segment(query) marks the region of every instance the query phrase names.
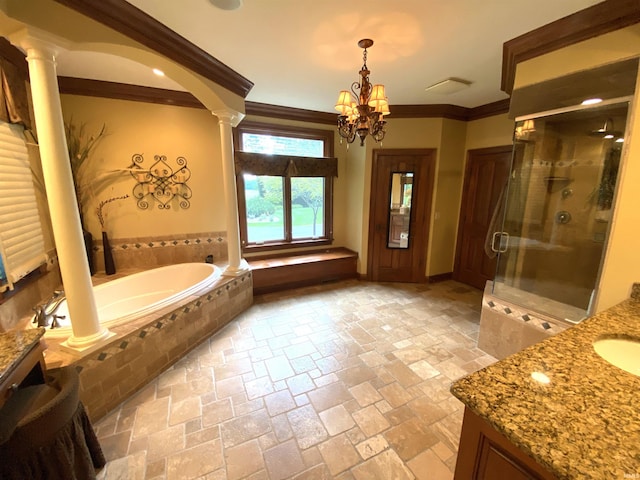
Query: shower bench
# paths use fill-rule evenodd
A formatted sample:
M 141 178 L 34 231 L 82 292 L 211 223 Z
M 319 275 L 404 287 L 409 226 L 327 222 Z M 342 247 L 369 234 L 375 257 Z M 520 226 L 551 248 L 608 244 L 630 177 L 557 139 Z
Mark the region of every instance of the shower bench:
M 333 248 L 296 253 L 276 254 L 247 258 L 252 270 L 254 294 L 268 293 L 297 287 L 317 284 L 332 281 L 357 277 L 357 253 L 346 248 L 338 247 Z

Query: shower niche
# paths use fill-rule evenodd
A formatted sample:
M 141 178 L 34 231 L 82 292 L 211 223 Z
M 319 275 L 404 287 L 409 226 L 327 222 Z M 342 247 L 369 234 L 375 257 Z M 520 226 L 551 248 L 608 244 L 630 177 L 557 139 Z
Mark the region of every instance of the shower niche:
M 568 107 L 516 118 L 511 170 L 503 195 L 504 201 L 498 208 L 496 224 L 491 226 L 487 235 L 486 251 L 498 257 L 495 279 L 487 284 L 484 295 L 478 346 L 500 359 L 582 320 L 591 314 L 613 211 L 615 191 L 624 144 L 630 96 L 602 102 L 596 105 Z

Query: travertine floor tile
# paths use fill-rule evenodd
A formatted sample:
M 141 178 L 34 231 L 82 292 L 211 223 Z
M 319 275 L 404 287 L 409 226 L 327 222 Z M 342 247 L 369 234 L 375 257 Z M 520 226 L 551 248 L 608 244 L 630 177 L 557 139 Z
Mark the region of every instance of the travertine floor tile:
M 296 474 L 304 470 L 305 466 L 297 446 L 295 440 L 290 440 L 281 444 L 263 453 L 268 472 L 271 480 L 277 480 L 291 478 Z
M 338 405 L 320 413 L 319 415 L 327 430 L 330 436 L 334 436 L 350 429 L 355 425 L 354 421 L 349 413 L 343 405 Z
M 451 281 L 433 284 L 381 284 L 348 281 L 255 297 L 253 306 L 185 356 L 179 362 L 94 425 L 109 462 L 98 477 L 102 480 L 137 479 L 257 480 L 298 479 L 378 480 L 422 478 L 449 480 L 453 475 L 464 407 L 448 392 L 452 380 L 496 361 L 476 346 L 482 292 Z
M 335 437 L 319 445 L 318 448 L 330 472 L 334 476 L 357 464 L 361 459 L 358 453 L 350 442 L 346 435 L 342 434 Z

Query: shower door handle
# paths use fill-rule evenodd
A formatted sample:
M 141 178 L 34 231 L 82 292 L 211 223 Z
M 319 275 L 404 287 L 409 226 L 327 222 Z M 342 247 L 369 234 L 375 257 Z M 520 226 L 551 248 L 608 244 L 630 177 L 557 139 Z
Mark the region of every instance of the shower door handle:
M 506 232 L 494 232 L 492 237 L 491 246 L 491 250 L 496 253 L 505 253 L 508 247 L 509 234 Z M 498 248 L 495 247 L 496 239 L 499 235 L 499 244 Z M 504 243 L 503 241 L 503 236 L 507 237 Z

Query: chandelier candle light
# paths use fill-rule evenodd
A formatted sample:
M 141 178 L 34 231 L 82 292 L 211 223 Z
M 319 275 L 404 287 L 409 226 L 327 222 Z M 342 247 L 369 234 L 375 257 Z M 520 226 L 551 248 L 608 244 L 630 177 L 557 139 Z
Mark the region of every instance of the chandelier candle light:
M 361 78 L 359 82 L 354 82 L 351 87 L 351 92 L 347 90 L 341 91 L 335 108 L 339 113 L 337 124 L 340 136 L 352 144 L 357 135 L 360 139 L 360 145 L 364 147 L 364 140 L 368 134 L 377 142 L 384 140 L 386 122 L 383 118 L 390 113 L 388 100 L 385 94 L 384 85 L 378 84 L 372 86 L 369 80 L 370 72 L 366 64 L 367 56 L 367 49 L 373 45 L 373 39 L 363 39 L 358 42 L 358 46 L 364 49 L 363 56 L 363 65 L 359 72 Z M 352 93 L 358 100 L 357 104 L 352 98 Z

